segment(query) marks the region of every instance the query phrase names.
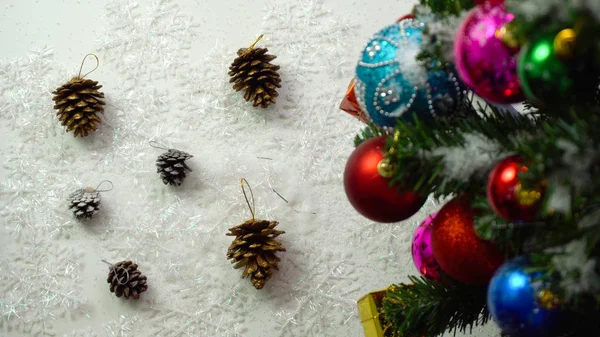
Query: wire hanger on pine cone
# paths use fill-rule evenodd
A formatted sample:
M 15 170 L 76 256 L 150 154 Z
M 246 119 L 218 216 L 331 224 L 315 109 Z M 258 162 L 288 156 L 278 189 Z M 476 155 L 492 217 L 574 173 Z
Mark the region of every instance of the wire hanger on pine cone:
M 114 188 L 114 184 L 109 180 L 102 180 L 95 189 L 92 190 L 95 192 L 108 192 L 113 190 Z M 109 183 L 111 188 L 103 190 L 99 190 L 100 186 L 105 183 Z
M 253 194 L 253 192 L 250 185 L 245 178 L 241 178 L 240 183 L 242 191 L 250 211 L 252 216 L 252 219 L 254 222 L 255 218 L 255 200 Z M 244 185 L 247 185 L 250 192 L 251 197 L 252 201 L 252 205 L 251 206 L 246 192 L 245 189 Z
M 264 36 L 264 34 L 261 34 L 247 49 L 248 52 L 250 52 L 256 45 Z
M 82 61 L 77 78 L 82 79 L 94 71 L 99 67 L 99 59 L 96 54 L 91 53 L 89 54 L 87 54 Z M 82 70 L 86 60 L 89 56 L 93 56 L 96 60 L 97 63 L 95 68 L 94 68 L 82 76 L 81 75 Z
M 117 267 L 113 264 L 103 259 L 101 261 L 109 265 L 110 267 L 115 273 L 116 274 L 119 269 L 121 269 L 125 271 L 126 275 L 126 277 L 118 279 L 117 280 L 119 285 L 124 285 L 128 283 L 129 281 L 129 273 L 127 269 L 122 267 Z M 124 279 L 126 280 L 122 282 L 120 281 Z
M 152 140 L 153 141 L 149 141 L 149 145 L 154 148 L 163 150 L 167 151 L 170 149 L 160 146 L 160 143 L 156 141 Z

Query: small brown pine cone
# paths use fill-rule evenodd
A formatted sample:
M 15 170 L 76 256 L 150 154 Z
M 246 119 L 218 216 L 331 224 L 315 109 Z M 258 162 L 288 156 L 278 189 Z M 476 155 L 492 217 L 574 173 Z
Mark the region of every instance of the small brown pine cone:
M 98 90 L 103 87 L 96 81 L 75 77 L 68 82 L 54 91 L 53 101 L 55 101 L 54 109 L 58 110 L 57 114 L 62 125 L 65 126 L 67 131 L 74 131 L 74 136 L 86 137 L 91 131 L 95 131 L 101 120 L 97 113 L 103 113 L 105 103 L 103 102 L 104 94 Z
M 230 246 L 227 253 L 227 258 L 232 260 L 231 263 L 236 263 L 234 269 L 245 267 L 241 278 L 251 277 L 251 282 L 256 289 L 262 289 L 275 270 L 279 270 L 278 265 L 280 258 L 274 254 L 279 251 L 286 251 L 281 242 L 274 238 L 286 232 L 273 229 L 279 224 L 275 221 L 259 220 L 249 220 L 242 224 L 229 229 L 227 235 L 236 237 Z
M 253 107 L 261 106 L 262 108 L 266 108 L 270 105 L 275 103 L 275 99 L 278 95 L 277 88 L 281 88 L 281 80 L 278 71 L 281 67 L 269 63 L 276 58 L 276 56 L 267 54 L 268 49 L 264 48 L 242 48 L 237 51 L 238 57 L 235 59 L 230 67 L 229 75 L 231 76 L 230 83 L 234 83 L 233 87 L 235 91 L 245 90 L 244 99 L 253 102 Z
M 148 287 L 147 284 L 147 277 L 141 274 L 141 273 L 137 268 L 139 267 L 131 261 L 122 261 L 110 267 L 110 270 L 107 281 L 110 285 L 110 291 L 114 293 L 118 297 L 124 296 L 127 299 L 139 299 L 141 293 L 146 291 Z

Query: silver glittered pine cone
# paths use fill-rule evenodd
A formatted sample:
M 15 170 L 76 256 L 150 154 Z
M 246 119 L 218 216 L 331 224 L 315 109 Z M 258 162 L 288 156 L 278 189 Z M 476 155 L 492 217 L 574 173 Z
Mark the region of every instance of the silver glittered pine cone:
M 159 156 L 156 162 L 157 170 L 164 184 L 169 185 L 175 185 L 180 186 L 185 178 L 186 176 L 186 170 L 192 172 L 192 170 L 186 165 L 185 161 L 193 157 L 192 155 L 182 151 L 174 149 L 170 149 Z
M 69 207 L 70 209 L 78 220 L 90 220 L 99 211 L 101 200 L 100 196 L 100 192 L 93 188 L 89 187 L 84 189 L 80 189 L 72 193 L 69 197 Z

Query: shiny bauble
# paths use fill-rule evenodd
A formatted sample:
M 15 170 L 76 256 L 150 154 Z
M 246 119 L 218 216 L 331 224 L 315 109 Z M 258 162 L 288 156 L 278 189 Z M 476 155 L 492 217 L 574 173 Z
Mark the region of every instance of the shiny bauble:
M 362 215 L 376 222 L 390 223 L 404 220 L 415 214 L 422 206 L 427 199 L 412 191 L 404 191 L 397 185 L 390 186 L 390 179 L 383 177 L 381 173 L 381 162 L 385 163 L 384 156 L 386 136 L 379 136 L 365 141 L 356 148 L 349 158 L 344 173 L 344 185 L 346 194 L 353 207 Z
M 499 162 L 490 173 L 487 186 L 487 198 L 490 205 L 495 212 L 504 219 L 511 221 L 531 221 L 537 214 L 541 208 L 543 196 L 545 189 L 540 185 L 533 189 L 524 189 L 519 178 L 519 173 L 525 172 L 529 169 L 524 165 L 521 157 L 517 155 L 513 155 L 506 158 Z
M 478 95 L 487 101 L 500 104 L 510 104 L 523 101 L 524 97 L 517 72 L 518 50 L 508 45 L 503 40 L 502 32 L 515 16 L 507 12 L 503 5 L 494 6 L 483 5 L 473 8 L 461 25 L 456 35 L 454 47 L 455 63 L 460 79 Z
M 600 70 L 595 64 L 593 53 L 574 55 L 573 46 L 567 41 L 561 41 L 561 32 L 557 34 L 547 34 L 535 39 L 525 46 L 520 55 L 518 70 L 523 89 L 528 99 L 533 103 L 541 107 L 553 105 L 567 106 L 571 102 L 593 101 L 598 87 L 598 79 L 600 75 Z M 562 33 L 564 39 L 572 38 L 566 33 Z
M 413 235 L 412 244 L 412 256 L 415 266 L 422 276 L 430 280 L 435 280 L 440 279 L 440 267 L 435 258 L 431 244 L 432 223 L 437 213 L 427 216 L 423 222 L 418 227 Z
M 503 262 L 503 256 L 493 243 L 480 239 L 477 235 L 474 228 L 474 211 L 468 198 L 463 196 L 452 200 L 443 206 L 434 219 L 431 237 L 431 242 L 435 258 L 442 269 L 447 275 L 456 280 L 469 284 L 487 284 L 496 270 Z
M 519 257 L 503 264 L 496 272 L 489 284 L 487 298 L 489 311 L 494 320 L 503 332 L 512 337 L 531 337 L 554 336 L 558 334 L 557 327 L 561 317 L 561 311 L 557 297 L 553 292 L 544 287 L 544 283 L 535 279 L 541 276 L 539 272 L 528 272 L 529 262 L 528 257 Z
M 355 90 L 358 101 L 362 109 L 373 123 L 384 128 L 392 128 L 400 121 L 414 121 L 413 113 L 421 121 L 431 120 L 437 117 L 451 116 L 464 100 L 464 88 L 453 72 L 439 71 L 428 71 L 416 58 L 421 51 L 421 43 L 425 24 L 411 16 L 407 16 L 397 23 L 387 27 L 379 32 L 367 43 L 356 69 L 356 85 Z

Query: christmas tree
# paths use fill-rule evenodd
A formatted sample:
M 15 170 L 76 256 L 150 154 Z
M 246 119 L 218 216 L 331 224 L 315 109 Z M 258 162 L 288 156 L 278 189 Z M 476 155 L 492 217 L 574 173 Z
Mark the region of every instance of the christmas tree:
M 446 203 L 419 226 L 413 240 L 413 257 L 421 275 L 409 277 L 411 283 L 399 283 L 361 299 L 360 305 L 375 307 L 362 321 L 375 317 L 377 328 L 366 334 L 404 337 L 439 336 L 447 332 L 468 331 L 493 319 L 506 336 L 600 336 L 600 177 L 600 108 L 599 97 L 600 69 L 600 0 L 421 0 L 412 13 L 376 34 L 368 44 L 357 67 L 356 77 L 342 107 L 369 124 L 356 138 L 356 149 L 346 165 L 345 186 L 350 202 L 360 213 L 377 222 L 401 221 L 413 215 L 430 195 Z M 517 113 L 509 106 L 522 102 L 523 108 Z

